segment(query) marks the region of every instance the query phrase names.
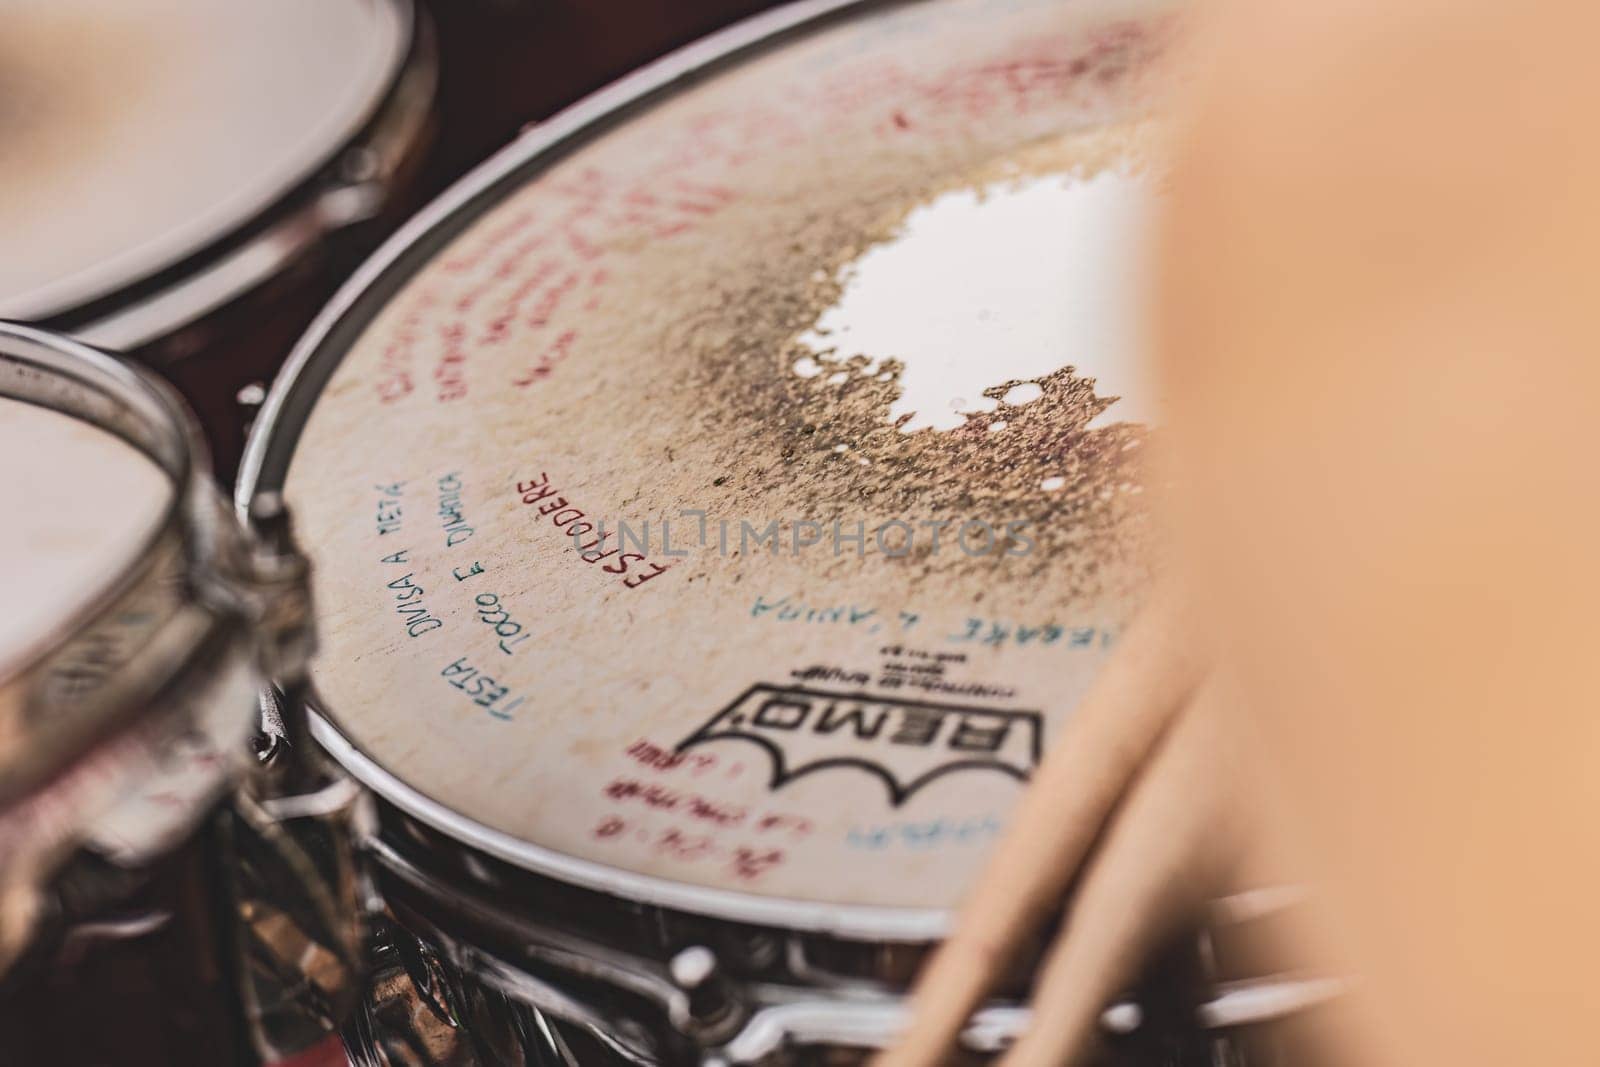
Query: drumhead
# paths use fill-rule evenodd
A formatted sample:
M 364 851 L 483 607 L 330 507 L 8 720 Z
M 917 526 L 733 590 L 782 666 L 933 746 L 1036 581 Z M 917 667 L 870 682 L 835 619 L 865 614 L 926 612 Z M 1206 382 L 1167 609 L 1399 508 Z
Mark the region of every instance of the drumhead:
M 1138 470 L 1147 437 L 1134 330 L 1139 218 L 1153 189 L 1159 59 L 1170 28 L 1160 6 L 1144 3 L 938 0 L 919 4 L 805 4 L 749 23 L 655 66 L 538 129 L 445 197 L 369 264 L 313 330 L 273 392 L 246 460 L 241 491 L 284 485 L 315 574 L 322 652 L 312 675 L 330 749 L 396 805 L 473 845 L 542 873 L 631 898 L 734 919 L 906 939 L 939 933 L 1046 747 L 1074 708 L 1139 597 L 1148 564 L 1148 525 Z
M 160 272 L 251 221 L 328 161 L 374 113 L 403 58 L 411 30 L 409 6 L 401 0 L 150 0 L 136 4 L 112 0 L 3 0 L 0 5 L 0 225 L 8 253 L 0 258 L 0 317 L 38 320 L 90 302 Z
M 0 588 L 7 590 L 10 606 L 0 617 L 0 677 L 31 656 L 43 641 L 59 636 L 63 627 L 112 587 L 147 547 L 175 495 L 172 480 L 145 454 L 104 429 L 55 410 L 0 396 L 0 493 L 10 503 L 7 522 L 0 523 Z

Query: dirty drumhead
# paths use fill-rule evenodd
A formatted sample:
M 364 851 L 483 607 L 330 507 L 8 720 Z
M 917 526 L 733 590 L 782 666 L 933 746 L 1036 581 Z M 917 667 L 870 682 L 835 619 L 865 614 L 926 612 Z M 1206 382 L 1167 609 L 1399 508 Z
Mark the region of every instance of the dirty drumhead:
M 1155 182 L 1151 109 L 1168 22 L 1139 5 L 939 2 L 851 12 L 742 56 L 689 85 L 650 72 L 516 145 L 439 208 L 302 357 L 301 381 L 282 388 L 256 470 L 282 468 L 303 543 L 314 559 L 322 641 L 315 700 L 344 738 L 334 746 L 412 810 L 516 862 L 619 892 L 736 917 L 793 904 L 848 914 L 941 914 L 960 898 L 1050 741 L 1067 721 L 1140 596 L 1149 539 L 1138 477 L 1149 412 L 1138 381 L 1133 309 L 1139 226 Z M 310 389 L 321 389 L 302 429 L 286 422 Z

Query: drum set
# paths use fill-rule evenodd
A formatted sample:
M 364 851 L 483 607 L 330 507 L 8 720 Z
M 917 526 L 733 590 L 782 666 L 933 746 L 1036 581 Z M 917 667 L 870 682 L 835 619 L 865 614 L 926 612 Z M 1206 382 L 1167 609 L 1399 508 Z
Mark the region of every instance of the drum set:
M 7 489 L 0 692 L 0 1062 L 23 1064 L 768 1064 L 857 1062 L 895 1042 L 911 980 L 939 939 L 1028 778 L 1141 599 L 1150 547 L 1139 460 L 1149 434 L 1130 365 L 1138 222 L 1160 190 L 1164 71 L 1181 13 L 1146 0 L 800 0 L 722 30 L 541 121 L 396 228 L 429 137 L 437 70 L 429 19 L 406 0 L 168 0 L 137 11 L 105 0 L 23 1 L 0 8 L 0 136 L 7 145 L 0 325 L 0 476 Z M 1280 1063 L 1276 1026 L 1306 992 L 1234 951 L 1275 920 L 1278 897 L 1221 900 L 1207 922 L 1175 939 L 1103 1017 L 1102 1063 L 1173 1066 Z M 303 279 L 391 231 L 294 343 L 252 423 L 230 510 L 216 485 L 203 429 L 165 380 L 202 372 L 242 385 L 309 295 Z M 1027 963 L 963 1031 L 961 1058 L 1001 1053 L 1029 1019 Z

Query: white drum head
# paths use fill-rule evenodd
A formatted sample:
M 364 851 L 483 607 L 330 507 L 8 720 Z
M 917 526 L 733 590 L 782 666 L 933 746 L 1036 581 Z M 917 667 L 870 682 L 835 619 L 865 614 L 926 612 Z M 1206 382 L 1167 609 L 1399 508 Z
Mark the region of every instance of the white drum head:
M 245 224 L 321 166 L 373 114 L 403 55 L 410 28 L 400 4 L 375 0 L 0 0 L 0 318 L 40 318 L 92 301 L 160 271 Z
M 62 636 L 60 629 L 110 589 L 146 548 L 173 496 L 172 480 L 150 458 L 113 434 L 66 414 L 0 396 L 0 493 L 9 502 L 6 521 L 0 524 L 0 585 L 10 604 L 0 615 L 0 676 L 22 662 L 48 640 Z
M 1141 593 L 1148 531 L 1138 476 L 1145 437 L 1133 329 L 1138 216 L 1150 190 L 1155 64 L 1171 27 L 1146 4 L 952 1 L 872 9 L 792 37 L 632 113 L 513 189 L 422 266 L 354 340 L 315 406 L 290 465 L 286 489 L 314 569 L 322 649 L 313 673 L 317 696 L 379 788 L 451 831 L 533 868 L 638 898 L 735 917 L 861 928 L 851 915 L 946 914 L 967 888 L 1043 751 L 1078 702 Z

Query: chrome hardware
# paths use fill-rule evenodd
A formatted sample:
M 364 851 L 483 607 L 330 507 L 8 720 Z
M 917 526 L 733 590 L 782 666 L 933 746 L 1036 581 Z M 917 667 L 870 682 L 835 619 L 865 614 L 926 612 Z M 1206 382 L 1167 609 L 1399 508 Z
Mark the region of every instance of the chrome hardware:
M 720 970 L 717 958 L 709 948 L 697 945 L 681 950 L 669 962 L 669 972 L 674 983 L 688 995 L 688 1013 L 691 1033 L 702 1035 L 714 1032 L 729 1020 L 736 1009 L 733 995 L 728 982 Z
M 289 513 L 278 493 L 261 493 L 251 500 L 246 519 L 255 536 L 250 545 L 246 578 L 264 674 L 279 684 L 291 685 L 301 680 L 315 646 L 307 562 L 294 548 Z
M 1196 1018 L 1201 1027 L 1211 1030 L 1261 1024 L 1287 1018 L 1320 1006 L 1341 996 L 1348 985 L 1339 979 L 1281 975 L 1263 979 L 1231 983 L 1221 988 L 1217 996 L 1197 1009 Z
M 1144 1024 L 1144 1011 L 1141 1005 L 1132 1001 L 1120 1001 L 1106 1008 L 1100 1018 L 1100 1024 L 1106 1032 L 1115 1035 L 1127 1035 L 1135 1032 Z

